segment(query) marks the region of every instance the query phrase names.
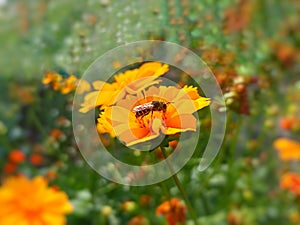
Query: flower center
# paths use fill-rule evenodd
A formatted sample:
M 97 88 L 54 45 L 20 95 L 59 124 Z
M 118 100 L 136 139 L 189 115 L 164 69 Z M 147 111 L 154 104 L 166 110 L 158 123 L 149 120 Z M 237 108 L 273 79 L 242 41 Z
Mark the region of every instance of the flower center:
M 136 117 L 136 123 L 138 123 L 141 129 L 142 128 L 149 127 L 154 120 L 158 119 L 164 121 L 165 121 L 167 117 L 165 112 L 157 111 L 151 111 L 145 115 Z

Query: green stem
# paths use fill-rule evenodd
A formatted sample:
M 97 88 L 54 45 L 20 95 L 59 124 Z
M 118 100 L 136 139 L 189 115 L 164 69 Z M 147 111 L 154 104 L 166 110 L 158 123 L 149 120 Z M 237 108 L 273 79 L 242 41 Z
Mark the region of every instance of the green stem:
M 240 115 L 238 115 L 238 119 L 237 119 L 235 132 L 233 138 L 232 138 L 229 150 L 230 151 L 229 153 L 231 158 L 233 159 L 235 155 L 236 146 L 240 132 L 240 130 L 242 126 L 242 121 L 243 123 L 242 116 Z M 232 163 L 235 160 L 231 160 Z
M 224 148 L 222 148 L 218 156 L 215 161 L 215 164 L 214 164 L 216 168 L 219 168 L 222 164 L 224 161 L 225 157 L 227 157 L 227 155 Z M 232 112 L 230 111 L 228 111 L 226 121 L 226 133 L 227 133 L 231 123 L 232 123 Z M 223 142 L 224 143 L 229 143 L 229 135 L 225 135 Z
M 98 174 L 94 171 L 92 171 L 89 175 L 89 181 L 88 179 L 89 185 L 89 190 L 91 194 L 92 200 L 91 202 L 94 209 L 96 209 L 96 198 L 97 182 L 97 178 Z M 99 220 L 100 220 L 98 212 L 95 211 L 97 210 L 94 210 L 90 218 L 91 219 L 91 223 L 92 225 L 96 225 L 99 224 Z
M 31 109 L 29 113 L 29 118 L 33 124 L 43 136 L 47 136 L 47 133 L 46 133 L 44 128 L 40 121 L 39 122 L 38 117 L 35 112 L 34 109 Z
M 166 152 L 165 148 L 161 146 L 162 147 L 160 147 L 166 162 L 169 168 L 171 173 L 172 173 L 172 177 L 181 194 L 191 216 L 193 220 L 195 225 L 199 225 L 196 214 L 191 204 L 183 187 L 183 186 L 177 176 L 177 175 L 174 170 L 172 166 L 169 161 L 168 161 Z
M 165 183 L 166 182 L 161 182 L 159 183 L 158 184 L 158 185 L 164 194 L 167 198 L 170 198 L 171 194 L 170 195 L 169 187 L 168 189 Z M 150 154 L 150 156 L 153 161 L 154 163 L 156 159 L 153 155 L 154 154 Z M 157 172 L 156 169 L 155 172 Z M 150 151 L 149 153 L 151 153 Z

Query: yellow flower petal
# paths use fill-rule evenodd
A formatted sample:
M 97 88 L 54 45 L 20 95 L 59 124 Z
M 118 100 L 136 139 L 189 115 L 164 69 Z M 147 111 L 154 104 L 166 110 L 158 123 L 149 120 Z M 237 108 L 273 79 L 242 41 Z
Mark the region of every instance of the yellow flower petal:
M 85 96 L 84 101 L 81 105 L 80 112 L 85 113 L 94 108 L 100 106 L 109 106 L 115 103 L 116 98 L 120 99 L 124 99 L 127 94 L 137 94 L 144 90 L 150 86 L 162 82 L 156 78 L 166 73 L 169 69 L 168 65 L 157 62 L 150 62 L 144 63 L 141 67 L 132 70 L 128 70 L 113 77 L 116 81 L 111 84 L 107 83 L 103 81 L 97 81 L 93 82 L 93 88 L 96 90 L 101 90 L 101 94 L 97 91 L 89 93 Z
M 194 103 L 197 110 L 199 110 L 209 105 L 210 105 L 210 100 L 209 98 L 201 97 L 199 98 L 194 100 Z
M 86 81 L 81 79 L 82 80 L 79 80 L 76 91 L 78 94 L 84 94 L 82 93 L 87 92 L 91 90 L 91 86 L 89 82 Z

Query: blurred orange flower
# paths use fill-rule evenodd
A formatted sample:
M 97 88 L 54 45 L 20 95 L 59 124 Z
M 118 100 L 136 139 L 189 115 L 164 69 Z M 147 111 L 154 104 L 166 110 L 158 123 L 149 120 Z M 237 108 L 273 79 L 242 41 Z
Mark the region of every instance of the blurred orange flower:
M 176 148 L 178 144 L 178 140 L 173 140 L 169 142 L 169 146 L 173 149 L 177 149 Z
M 47 72 L 44 76 L 43 80 L 42 81 L 43 84 L 49 84 L 53 82 L 58 82 L 62 80 L 62 76 L 59 74 L 55 72 L 54 72 L 50 71 L 52 72 Z
M 292 120 L 289 118 L 283 118 L 281 119 L 279 124 L 281 128 L 286 130 L 290 130 L 293 124 L 293 120 Z
M 280 182 L 280 187 L 283 189 L 291 191 L 294 194 L 298 196 L 300 196 L 300 174 L 295 173 L 291 172 L 287 172 L 281 177 Z
M 56 119 L 56 124 L 59 126 L 65 127 L 69 127 L 71 124 L 70 120 L 68 119 L 64 116 L 61 116 Z
M 134 217 L 129 221 L 128 225 L 149 225 L 149 221 L 143 216 L 139 215 Z
M 24 85 L 12 84 L 9 91 L 10 91 L 10 93 L 11 97 L 22 103 L 26 105 L 33 103 L 35 100 L 36 91 L 33 87 L 26 85 Z
M 137 144 L 152 140 L 158 137 L 162 133 L 166 135 L 174 135 L 181 132 L 192 131 L 196 131 L 196 119 L 193 115 L 193 113 L 200 109 L 209 105 L 209 99 L 202 97 L 195 93 L 197 89 L 186 88 L 180 89 L 171 86 L 167 87 L 163 86 L 157 87 L 154 86 L 145 91 L 146 98 L 141 99 L 136 96 L 130 96 L 117 102 L 115 106 L 106 108 L 104 115 L 102 113 L 98 122 L 103 123 L 103 119 L 112 124 L 113 130 L 108 133 L 114 132 L 127 146 L 131 146 Z M 161 108 L 160 110 L 152 111 L 147 114 L 140 116 L 133 112 L 133 109 L 138 106 L 151 105 L 153 101 L 164 103 L 166 108 L 164 113 Z
M 168 222 L 168 225 L 175 225 L 179 223 L 177 222 L 182 222 L 180 223 L 185 224 L 186 220 L 186 206 L 182 203 L 180 199 L 176 198 L 173 198 L 168 201 L 165 201 L 156 208 L 156 214 L 160 214 L 165 215 Z
M 144 194 L 142 196 L 141 194 L 139 201 L 140 205 L 145 206 L 149 206 L 151 201 L 152 201 L 152 197 L 150 195 Z
M 44 76 L 44 77 L 42 81 L 43 84 L 48 85 L 55 91 L 59 91 L 63 94 L 67 94 L 73 91 L 78 87 L 78 93 L 82 94 L 83 93 L 90 90 L 91 89 L 90 85 L 87 81 L 83 80 L 79 80 L 77 77 L 72 74 L 67 77 L 63 77 L 63 76 L 55 72 L 47 72 Z M 78 85 L 80 82 L 80 86 Z
M 0 188 L 0 225 L 13 225 L 20 224 L 29 225 L 33 224 L 54 225 L 62 225 L 67 223 L 64 215 L 72 212 L 72 207 L 68 200 L 67 195 L 63 192 L 55 190 L 47 186 L 47 181 L 43 178 L 38 176 L 31 180 L 23 176 L 13 177 L 7 179 Z
M 62 77 L 61 75 L 55 72 L 50 71 L 52 72 L 47 72 L 44 77 L 42 81 L 43 84 L 47 85 L 51 85 L 51 88 L 54 90 L 59 90 L 61 86 L 61 82 L 63 78 Z
M 17 164 L 24 162 L 26 158 L 25 154 L 20 150 L 19 149 L 15 149 L 10 152 L 8 157 L 10 162 Z
M 277 150 L 279 154 L 279 158 L 284 161 L 295 160 L 300 160 L 300 143 L 296 141 L 286 138 L 280 138 L 276 140 L 275 140 L 273 144 L 273 145 Z
M 299 52 L 296 47 L 292 45 L 285 42 L 272 41 L 271 40 L 270 45 L 274 51 L 274 53 L 275 55 L 282 64 L 287 67 L 290 66 L 292 66 L 296 61 L 299 56 Z
M 112 84 L 101 81 L 97 81 L 93 82 L 93 86 L 96 91 L 91 92 L 86 95 L 79 111 L 85 113 L 94 108 L 98 106 L 109 106 L 114 104 L 116 97 L 122 98 L 126 96 L 126 94 L 134 94 L 140 92 L 146 88 L 154 84 L 158 84 L 160 81 L 155 79 L 158 77 L 166 73 L 169 69 L 167 64 L 162 64 L 158 62 L 147 62 L 140 67 L 132 70 L 128 70 L 113 77 L 116 80 Z M 120 91 L 124 95 L 120 97 Z M 122 92 L 123 88 L 125 90 Z
M 14 173 L 17 169 L 17 165 L 13 163 L 9 162 L 7 162 L 4 166 L 4 168 L 3 169 L 5 174 L 9 174 Z
M 228 212 L 227 217 L 227 223 L 230 225 L 240 225 L 244 224 L 244 217 L 242 213 L 239 209 L 232 209 Z
M 225 10 L 224 17 L 224 29 L 223 29 L 225 34 L 228 34 L 240 31 L 246 27 L 250 22 L 255 8 L 253 7 L 255 6 L 252 1 L 246 0 L 241 0 L 243 1 L 238 1 L 238 4 L 234 4 L 234 6 L 229 8 Z
M 300 224 L 300 212 L 296 210 L 294 211 L 293 211 L 289 214 L 289 218 L 292 223 L 295 224 Z
M 300 129 L 300 117 L 292 116 L 289 116 L 281 118 L 280 122 L 279 123 L 280 127 L 283 129 L 288 130 L 295 131 Z
M 64 80 L 61 86 L 61 93 L 63 94 L 67 94 L 71 92 L 76 89 L 77 81 L 78 81 L 76 77 L 73 75 L 71 75 L 65 79 Z
M 63 132 L 61 130 L 57 129 L 52 129 L 54 130 L 51 130 L 50 134 L 50 138 L 55 141 L 62 140 L 66 137 L 65 136 Z
M 35 153 L 31 155 L 30 154 L 29 160 L 31 164 L 37 166 L 41 165 L 44 161 L 43 157 L 39 154 Z
M 52 170 L 48 170 L 45 176 L 47 180 L 51 181 L 55 179 L 57 175 L 56 172 L 57 171 Z

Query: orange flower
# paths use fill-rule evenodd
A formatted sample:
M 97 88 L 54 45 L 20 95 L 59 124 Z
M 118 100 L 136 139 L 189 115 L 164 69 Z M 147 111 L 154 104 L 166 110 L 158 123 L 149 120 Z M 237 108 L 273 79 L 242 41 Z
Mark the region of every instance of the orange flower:
M 223 29 L 225 34 L 228 34 L 240 31 L 246 27 L 250 23 L 254 10 L 254 5 L 252 1 L 244 0 L 243 1 L 239 1 L 239 3 L 233 7 L 231 7 L 225 10 L 224 17 L 225 18 L 224 25 L 224 29 Z
M 38 166 L 42 164 L 44 160 L 42 156 L 39 154 L 33 153 L 35 154 L 30 155 L 30 156 L 29 160 L 32 165 Z
M 244 224 L 244 219 L 243 215 L 241 211 L 237 209 L 232 209 L 232 211 L 231 209 L 229 213 L 228 211 L 227 218 L 227 223 L 230 225 L 240 225 Z
M 300 143 L 296 141 L 286 138 L 279 138 L 273 143 L 274 147 L 278 150 L 280 159 L 284 161 L 295 160 L 300 160 Z
M 281 43 L 277 41 L 272 41 L 270 44 L 270 45 L 274 51 L 275 55 L 282 64 L 287 67 L 287 66 L 291 66 L 295 63 L 299 53 L 294 47 L 293 45 L 285 43 Z
M 10 87 L 10 95 L 15 99 L 26 105 L 33 103 L 35 100 L 35 94 L 36 90 L 30 86 L 26 86 L 14 84 Z
M 292 116 L 286 116 L 288 117 L 281 118 L 280 122 L 279 124 L 281 128 L 286 130 L 290 130 L 294 131 L 299 130 L 300 126 L 300 117 Z
M 9 174 L 14 173 L 17 169 L 17 165 L 13 163 L 9 162 L 4 165 L 4 169 L 3 169 L 5 174 Z
M 60 82 L 62 80 L 62 76 L 59 74 L 55 72 L 47 72 L 44 77 L 42 81 L 43 84 L 50 84 L 56 82 Z
M 149 206 L 150 202 L 152 201 L 152 197 L 150 195 L 144 194 L 142 196 L 141 194 L 139 201 L 140 205 L 145 206 Z
M 111 84 L 101 81 L 97 81 L 93 82 L 93 86 L 96 91 L 91 92 L 86 95 L 79 111 L 85 113 L 94 108 L 98 106 L 110 106 L 114 104 L 116 97 L 120 98 L 124 98 L 128 94 L 135 94 L 154 84 L 158 84 L 160 81 L 155 79 L 164 74 L 169 70 L 168 65 L 164 64 L 164 65 L 158 62 L 149 62 L 144 64 L 139 68 L 125 71 L 124 73 L 121 73 L 114 77 L 116 81 Z M 120 92 L 124 89 L 123 96 L 120 96 Z
M 283 129 L 287 130 L 291 130 L 293 124 L 293 120 L 290 118 L 282 118 L 280 121 L 280 127 Z
M 130 146 L 146 142 L 151 141 L 161 135 L 161 133 L 168 135 L 173 135 L 181 132 L 192 131 L 196 131 L 196 119 L 193 115 L 197 110 L 209 105 L 209 99 L 202 97 L 195 98 L 194 100 L 190 98 L 190 94 L 196 94 L 192 91 L 186 92 L 186 89 L 180 89 L 171 86 L 167 87 L 163 86 L 157 87 L 154 86 L 145 91 L 146 98 L 141 99 L 136 96 L 130 96 L 117 102 L 115 106 L 106 108 L 104 112 L 100 116 L 98 122 L 104 124 L 104 121 L 112 126 L 108 126 L 104 129 L 112 129 L 107 132 L 112 133 L 117 136 L 128 146 Z M 138 116 L 132 111 L 135 107 L 140 106 L 140 108 L 151 107 L 152 101 L 158 101 L 160 105 L 164 102 L 166 109 L 164 113 L 160 106 L 160 110 L 154 110 L 143 116 Z
M 35 153 L 40 152 L 44 151 L 44 147 L 40 144 L 35 144 L 32 148 L 33 152 L 37 152 Z
M 56 124 L 59 126 L 65 127 L 69 127 L 71 124 L 70 120 L 63 116 L 61 116 L 56 119 Z
M 129 221 L 128 225 L 149 225 L 149 221 L 144 217 L 140 215 L 134 217 Z
M 51 181 L 55 179 L 57 174 L 56 173 L 54 170 L 48 170 L 45 176 L 47 180 Z
M 54 225 L 62 225 L 67 223 L 64 214 L 72 213 L 72 206 L 68 201 L 68 197 L 64 192 L 56 191 L 51 188 L 47 187 L 47 183 L 45 179 L 41 177 L 37 177 L 31 180 L 23 176 L 12 177 L 6 180 L 0 188 L 0 225 L 13 225 L 20 224 L 29 225 L 33 224 Z
M 61 84 L 62 80 L 63 79 L 61 75 L 55 72 L 47 72 L 44 77 L 42 81 L 43 84 L 47 85 L 51 85 L 52 89 L 55 90 L 59 90 L 61 88 Z
M 61 93 L 63 94 L 67 94 L 76 89 L 77 79 L 74 75 L 70 75 L 70 76 L 66 78 L 62 84 L 61 89 Z
M 53 129 L 50 134 L 51 139 L 56 140 L 62 140 L 66 137 L 65 136 L 61 130 L 57 129 Z
M 178 144 L 178 140 L 173 140 L 169 142 L 169 146 L 173 149 L 175 149 L 176 148 Z
M 18 149 L 14 149 L 16 150 L 12 150 L 9 154 L 8 159 L 9 157 L 10 162 L 17 164 L 24 162 L 26 157 L 24 153 L 20 150 Z
M 163 202 L 162 204 L 158 206 L 156 210 L 156 214 L 160 214 L 165 215 L 169 225 L 175 225 L 179 223 L 177 222 L 182 222 L 180 223 L 185 224 L 186 220 L 186 215 L 185 217 L 186 211 L 186 206 L 177 198 L 173 198 L 168 201 Z
M 281 177 L 280 182 L 280 186 L 283 190 L 284 189 L 291 191 L 294 194 L 298 196 L 300 196 L 300 174 L 295 173 L 291 172 L 287 172 Z
M 47 72 L 44 77 L 42 81 L 42 83 L 46 85 L 50 85 L 51 88 L 56 91 L 60 91 L 63 94 L 67 94 L 73 91 L 78 87 L 77 91 L 80 95 L 81 94 L 91 89 L 90 83 L 84 80 L 80 80 L 75 76 L 73 74 L 65 78 L 61 75 L 55 72 Z M 81 83 L 80 84 L 80 85 L 77 84 Z

